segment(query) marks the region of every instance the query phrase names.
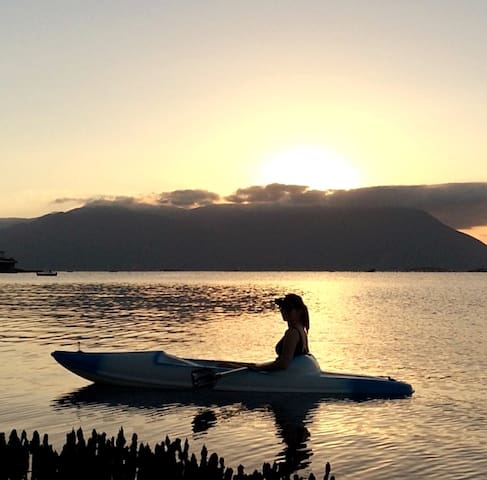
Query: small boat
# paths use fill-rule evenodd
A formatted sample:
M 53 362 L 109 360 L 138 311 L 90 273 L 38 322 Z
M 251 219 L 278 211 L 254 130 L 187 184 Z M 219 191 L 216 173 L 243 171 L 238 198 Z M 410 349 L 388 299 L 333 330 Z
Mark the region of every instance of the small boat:
M 321 371 L 319 364 L 312 354 L 295 357 L 286 370 L 271 372 L 253 371 L 248 368 L 249 364 L 214 360 L 200 360 L 180 358 L 162 351 L 112 352 L 87 353 L 80 351 L 55 351 L 51 354 L 57 362 L 70 371 L 81 377 L 96 383 L 127 387 L 173 390 L 193 390 L 203 388 L 210 388 L 217 391 L 235 392 L 286 393 L 302 393 L 317 394 L 328 397 L 347 398 L 400 398 L 412 395 L 413 389 L 410 384 L 387 377 L 337 373 Z
M 56 276 L 58 275 L 57 271 L 49 270 L 45 270 L 41 271 L 37 271 L 36 274 L 38 276 Z
M 15 267 L 15 266 L 17 262 L 14 258 L 10 257 L 6 257 L 4 251 L 0 251 L 0 273 L 14 273 L 17 271 Z

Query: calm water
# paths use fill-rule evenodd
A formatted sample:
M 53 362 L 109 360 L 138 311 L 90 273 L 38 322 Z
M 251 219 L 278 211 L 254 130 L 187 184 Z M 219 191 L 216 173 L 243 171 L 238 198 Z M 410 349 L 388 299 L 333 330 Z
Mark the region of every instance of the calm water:
M 486 479 L 487 463 L 487 274 L 386 273 L 61 273 L 55 278 L 39 278 L 32 274 L 0 275 L 0 431 L 9 432 L 13 428 L 49 433 L 51 441 L 58 449 L 70 428 L 96 429 L 114 436 L 122 425 L 127 435 L 137 432 L 141 441 L 154 445 L 166 436 L 188 438 L 192 451 L 198 454 L 202 444 L 225 457 L 227 465 L 236 467 L 240 462 L 249 469 L 260 468 L 263 462 L 277 459 L 303 474 L 322 474 L 324 463 L 329 460 L 338 479 L 416 478 Z M 389 375 L 412 383 L 416 391 L 412 399 L 359 402 L 301 397 L 242 397 L 204 392 L 192 394 L 126 391 L 96 388 L 56 364 L 49 353 L 56 349 L 76 349 L 79 341 L 84 351 L 162 349 L 179 356 L 244 361 L 263 361 L 273 358 L 273 348 L 286 326 L 271 305 L 271 299 L 291 291 L 302 294 L 311 313 L 310 347 L 324 370 Z

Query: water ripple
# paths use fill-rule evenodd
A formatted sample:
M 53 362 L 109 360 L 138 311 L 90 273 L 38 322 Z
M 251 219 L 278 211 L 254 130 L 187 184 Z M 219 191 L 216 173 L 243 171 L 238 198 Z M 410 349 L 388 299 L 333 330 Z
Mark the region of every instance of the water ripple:
M 120 426 L 153 444 L 166 436 L 188 438 L 196 452 L 204 445 L 224 456 L 228 465 L 244 464 L 249 469 L 261 467 L 263 461 L 275 460 L 286 463 L 291 469 L 321 474 L 326 461 L 331 461 L 336 478 L 480 478 L 487 470 L 486 432 L 487 418 L 487 326 L 485 322 L 487 276 L 468 274 L 383 274 L 198 272 L 194 273 L 65 273 L 48 283 L 29 275 L 0 277 L 0 382 L 0 432 L 14 428 L 50 432 L 52 441 L 59 446 L 71 427 L 96 428 L 115 436 Z M 285 328 L 272 304 L 272 299 L 292 290 L 304 296 L 311 313 L 310 344 L 323 369 L 389 375 L 412 382 L 416 394 L 407 400 L 358 402 L 331 400 L 308 404 L 301 398 L 287 399 L 285 407 L 267 399 L 207 399 L 163 398 L 129 392 L 116 396 L 86 392 L 88 383 L 61 369 L 49 355 L 53 349 L 81 347 L 86 350 L 135 350 L 164 349 L 181 356 L 257 361 L 273 358 L 273 346 Z

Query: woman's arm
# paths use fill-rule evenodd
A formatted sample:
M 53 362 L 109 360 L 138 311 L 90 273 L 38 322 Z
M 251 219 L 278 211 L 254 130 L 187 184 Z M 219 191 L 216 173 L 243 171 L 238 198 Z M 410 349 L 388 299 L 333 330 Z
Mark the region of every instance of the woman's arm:
M 271 371 L 282 370 L 286 369 L 294 357 L 294 353 L 297 345 L 299 341 L 299 333 L 296 329 L 292 328 L 287 330 L 284 336 L 282 350 L 281 355 L 277 359 L 273 361 L 260 364 L 250 367 L 251 370 L 264 371 Z

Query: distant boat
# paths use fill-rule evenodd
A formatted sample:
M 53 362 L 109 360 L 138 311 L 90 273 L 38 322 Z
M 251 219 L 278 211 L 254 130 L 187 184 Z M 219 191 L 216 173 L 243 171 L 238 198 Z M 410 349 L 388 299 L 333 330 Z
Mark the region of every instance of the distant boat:
M 37 271 L 36 274 L 38 276 L 57 276 L 57 271 L 49 270 L 44 270 L 42 271 Z
M 0 273 L 14 273 L 17 271 L 15 267 L 15 265 L 17 262 L 14 258 L 10 257 L 9 258 L 5 256 L 5 252 L 4 251 L 0 251 Z

